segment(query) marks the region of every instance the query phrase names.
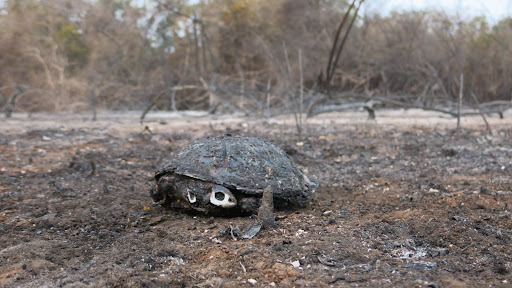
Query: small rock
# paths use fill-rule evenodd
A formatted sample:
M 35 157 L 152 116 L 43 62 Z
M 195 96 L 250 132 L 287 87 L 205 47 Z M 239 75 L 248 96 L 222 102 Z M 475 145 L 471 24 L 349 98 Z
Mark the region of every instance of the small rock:
M 336 266 L 336 265 L 335 261 L 331 259 L 326 257 L 327 256 L 317 256 L 318 261 L 322 264 L 328 266 Z
M 323 213 L 324 216 L 328 216 L 328 215 L 332 214 L 332 210 L 328 210 L 324 212 Z
M 291 266 L 281 263 L 277 263 L 272 266 L 272 267 L 271 271 L 268 271 L 272 274 L 276 275 L 279 279 L 284 280 L 282 279 L 293 278 L 298 277 L 301 273 L 296 269 Z
M 467 219 L 460 216 L 454 215 L 451 219 L 456 221 L 459 222 L 466 222 Z
M 483 187 L 480 187 L 480 193 L 490 195 L 492 195 L 496 193 L 492 193 L 494 192 L 490 190 L 485 187 L 481 186 Z
M 172 263 L 173 264 L 177 266 L 182 265 L 184 265 L 184 260 L 182 258 L 174 257 L 171 256 L 170 259 Z
M 290 262 L 291 265 L 296 268 L 300 267 L 300 261 L 299 260 L 295 260 L 297 261 Z
M 431 250 L 429 254 L 431 257 L 435 257 L 449 254 L 449 250 L 445 248 L 436 248 Z
M 212 242 L 213 242 L 217 244 L 222 244 L 222 241 L 218 240 L 220 239 L 215 238 L 211 238 Z
M 495 273 L 504 275 L 509 273 L 508 269 L 507 268 L 504 264 L 500 263 L 497 264 L 496 263 L 493 269 L 493 270 Z
M 432 269 L 437 267 L 437 263 L 436 262 L 420 261 L 415 261 L 417 262 L 407 263 L 405 265 L 406 268 L 423 269 Z
M 247 282 L 249 282 L 249 283 L 254 285 L 257 284 L 257 280 L 253 279 L 248 279 Z
M 443 148 L 442 151 L 443 155 L 447 157 L 452 157 L 457 155 L 458 151 L 454 150 L 456 149 L 450 148 Z
M 256 265 L 254 266 L 257 270 L 261 270 L 267 268 L 267 263 L 263 261 L 259 261 L 261 262 L 256 263 Z
M 157 216 L 159 217 L 152 218 L 152 219 L 148 221 L 148 225 L 153 226 L 154 226 L 160 223 L 165 221 L 167 217 L 163 216 Z

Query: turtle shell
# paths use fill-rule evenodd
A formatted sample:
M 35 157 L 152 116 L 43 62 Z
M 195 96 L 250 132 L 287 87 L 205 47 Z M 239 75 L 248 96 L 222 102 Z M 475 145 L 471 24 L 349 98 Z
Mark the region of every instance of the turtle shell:
M 280 198 L 287 197 L 294 198 L 298 196 L 308 196 L 312 191 L 312 184 L 284 151 L 274 144 L 262 138 L 229 136 L 211 137 L 199 138 L 185 146 L 176 156 L 171 164 L 165 167 L 156 174 L 156 180 L 169 172 L 213 183 L 248 194 L 261 195 L 265 187 L 269 186 L 273 187 L 274 197 Z

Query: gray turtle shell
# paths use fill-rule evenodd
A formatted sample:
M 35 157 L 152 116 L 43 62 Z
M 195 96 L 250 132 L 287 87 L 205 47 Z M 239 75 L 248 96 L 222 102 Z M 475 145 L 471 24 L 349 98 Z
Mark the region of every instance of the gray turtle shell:
M 259 138 L 231 136 L 226 135 L 218 137 L 212 136 L 198 139 L 188 144 L 177 154 L 172 163 L 157 172 L 155 177 L 157 181 L 162 176 L 168 173 L 173 173 L 213 183 L 251 195 L 262 195 L 265 187 L 270 185 L 273 189 L 274 198 L 283 198 L 287 197 L 294 198 L 307 196 L 313 192 L 313 184 L 292 161 L 284 151 L 271 142 Z

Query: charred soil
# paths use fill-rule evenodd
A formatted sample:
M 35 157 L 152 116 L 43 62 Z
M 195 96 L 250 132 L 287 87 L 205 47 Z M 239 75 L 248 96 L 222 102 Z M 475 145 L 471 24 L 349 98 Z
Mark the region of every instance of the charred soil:
M 81 121 L 69 116 L 18 115 L 3 121 L 0 136 L 0 287 L 74 286 L 213 287 L 397 287 L 509 287 L 512 272 L 512 123 L 510 114 L 503 119 L 491 119 L 492 134 L 487 133 L 477 118 L 463 122 L 464 128 L 458 134 L 452 129 L 456 120 L 441 118 L 436 114 L 391 111 L 377 116 L 378 121 L 367 121 L 362 113 L 330 114 L 308 121 L 301 137 L 297 137 L 292 117 L 262 119 L 219 117 L 167 117 L 157 114 L 145 125 L 139 125 L 135 114 L 107 116 L 95 122 Z M 255 221 L 250 217 L 224 218 L 201 214 L 193 214 L 152 205 L 149 189 L 154 183 L 153 174 L 186 144 L 200 136 L 226 134 L 263 137 L 283 148 L 311 179 L 320 184 L 310 203 L 302 209 L 276 211 L 276 228 L 262 230 L 254 239 L 242 240 L 220 234 L 219 230 L 233 224 L 243 226 Z

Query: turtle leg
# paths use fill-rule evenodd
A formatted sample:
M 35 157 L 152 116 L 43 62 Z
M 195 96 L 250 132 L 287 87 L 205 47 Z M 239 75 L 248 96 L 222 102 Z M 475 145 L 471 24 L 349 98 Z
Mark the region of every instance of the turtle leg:
M 264 190 L 264 192 L 262 198 L 261 205 L 258 210 L 258 220 L 261 221 L 264 228 L 273 227 L 275 219 L 274 216 L 273 212 L 274 208 L 273 197 L 273 192 L 271 186 L 267 186 Z
M 271 186 L 267 186 L 264 190 L 262 199 L 261 204 L 258 210 L 258 217 L 255 222 L 248 225 L 241 232 L 242 235 L 239 237 L 246 239 L 250 239 L 254 237 L 262 228 L 266 228 L 273 227 L 274 223 L 274 216 L 273 212 L 274 208 L 273 201 L 273 192 Z

